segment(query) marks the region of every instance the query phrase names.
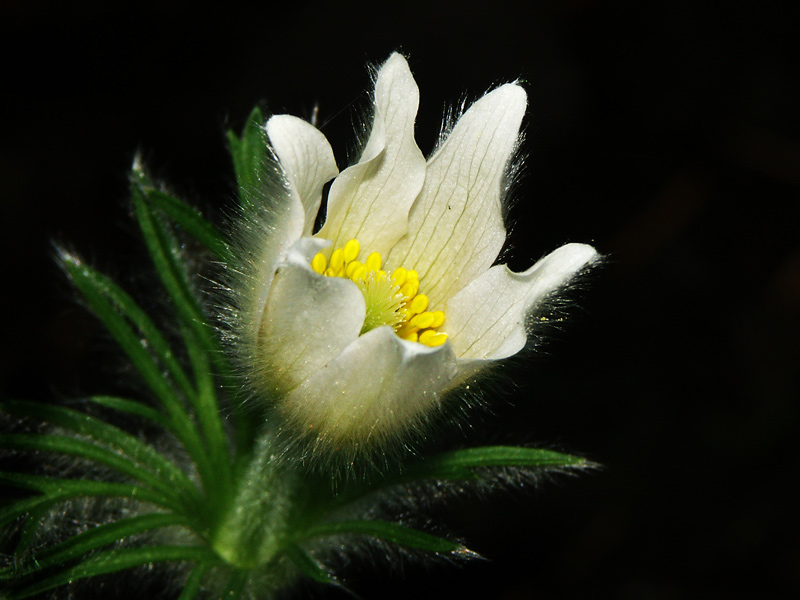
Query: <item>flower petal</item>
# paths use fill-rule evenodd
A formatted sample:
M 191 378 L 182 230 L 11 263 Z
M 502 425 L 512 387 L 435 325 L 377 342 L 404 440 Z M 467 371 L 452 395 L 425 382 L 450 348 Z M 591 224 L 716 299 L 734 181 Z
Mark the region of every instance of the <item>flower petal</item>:
M 286 419 L 302 431 L 313 429 L 319 443 L 340 447 L 355 447 L 361 445 L 381 445 L 425 421 L 439 405 L 442 395 L 457 372 L 456 359 L 449 344 L 435 348 L 401 340 L 390 327 L 380 327 L 360 337 L 335 359 L 316 371 L 304 382 L 281 400 L 279 407 Z
M 429 161 L 424 186 L 409 215 L 409 235 L 401 240 L 386 259 L 387 270 L 400 265 L 418 270 L 422 288 L 434 305 L 439 305 L 491 266 L 503 245 L 506 233 L 501 212 L 502 185 L 508 162 L 516 146 L 519 128 L 526 106 L 526 95 L 522 87 L 508 83 L 492 91 L 473 104 L 459 120 L 447 140 Z
M 302 204 L 289 188 L 283 170 L 276 162 L 270 161 L 259 176 L 259 185 L 244 191 L 241 200 L 241 212 L 239 226 L 232 238 L 233 254 L 237 260 L 236 267 L 227 269 L 228 287 L 232 293 L 233 306 L 227 317 L 236 331 L 236 344 L 240 349 L 243 360 L 257 353 L 259 328 L 277 265 L 286 258 L 287 252 L 301 237 L 305 220 Z
M 283 170 L 292 195 L 302 203 L 305 214 L 303 235 L 311 235 L 316 218 L 320 208 L 323 186 L 337 175 L 338 171 L 331 147 L 324 135 L 314 126 L 296 117 L 289 115 L 275 115 L 269 119 L 265 127 L 270 142 Z
M 333 241 L 334 248 L 341 247 L 350 239 L 358 239 L 363 250 L 385 254 L 406 233 L 408 226 L 408 212 L 422 186 L 425 176 L 425 160 L 414 139 L 414 123 L 419 101 L 419 92 L 405 59 L 400 54 L 393 54 L 380 69 L 377 76 L 374 99 L 375 109 L 373 128 L 359 162 L 343 171 L 335 180 L 330 190 L 326 221 L 318 235 Z
M 447 332 L 459 359 L 501 359 L 515 354 L 524 347 L 526 340 L 525 320 L 527 315 L 549 294 L 567 282 L 576 272 L 596 258 L 597 254 L 593 247 L 583 244 L 567 244 L 543 258 L 524 273 L 513 273 L 504 265 L 494 266 L 457 293 L 447 304 Z
M 344 278 L 324 277 L 312 271 L 304 254 L 318 250 L 304 247 L 305 238 L 290 251 L 287 262 L 281 264 L 275 274 L 259 330 L 259 369 L 263 383 L 267 381 L 278 395 L 283 395 L 306 380 L 317 370 L 325 366 L 358 337 L 364 321 L 366 311 L 363 296 L 354 283 Z

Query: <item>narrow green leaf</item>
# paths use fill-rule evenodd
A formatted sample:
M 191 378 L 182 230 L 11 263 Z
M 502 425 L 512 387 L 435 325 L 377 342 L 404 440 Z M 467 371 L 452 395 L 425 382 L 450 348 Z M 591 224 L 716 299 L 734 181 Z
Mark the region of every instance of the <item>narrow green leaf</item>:
M 197 547 L 173 546 L 153 546 L 149 547 L 118 549 L 93 555 L 79 564 L 64 570 L 54 575 L 40 580 L 18 591 L 7 595 L 7 600 L 20 600 L 77 580 L 157 562 L 174 561 L 209 562 L 214 560 L 213 556 L 208 550 Z
M 572 467 L 587 464 L 585 459 L 545 449 L 504 446 L 486 446 L 452 451 L 427 459 L 410 470 L 402 479 L 437 478 L 447 479 L 452 478 L 461 479 L 473 469 L 491 467 L 545 468 Z
M 139 501 L 152 503 L 169 509 L 173 507 L 174 501 L 155 491 L 136 485 L 96 481 L 85 479 L 65 479 L 18 473 L 0 471 L 0 484 L 38 491 L 49 497 L 77 497 L 81 496 L 96 497 L 100 496 L 111 497 L 128 497 Z
M 201 562 L 194 567 L 188 576 L 178 600 L 194 600 L 198 594 L 205 574 L 210 568 L 210 564 Z
M 442 553 L 453 552 L 463 549 L 461 545 L 399 524 L 378 520 L 359 520 L 328 523 L 315 526 L 304 532 L 303 538 L 321 537 L 325 536 L 354 534 L 377 538 L 404 546 Z
M 0 528 L 23 515 L 48 510 L 54 505 L 73 498 L 90 496 L 97 497 L 134 497 L 139 500 L 158 504 L 162 498 L 146 498 L 147 494 L 138 493 L 141 488 L 131 489 L 135 486 L 88 481 L 88 483 L 97 485 L 67 485 L 59 489 L 50 489 L 47 494 L 34 496 L 15 501 L 0 508 Z M 7 476 L 16 474 L 0 474 L 0 484 L 5 479 L 8 484 L 12 486 L 31 489 L 33 482 L 28 485 L 18 480 L 10 481 Z M 168 505 L 165 500 L 162 505 Z
M 19 574 L 25 576 L 29 574 L 58 564 L 62 564 L 81 557 L 89 552 L 119 541 L 127 537 L 140 533 L 164 527 L 187 524 L 186 518 L 170 513 L 157 513 L 128 518 L 98 526 L 68 539 L 37 554 L 33 565 Z
M 118 449 L 146 466 L 174 487 L 180 489 L 182 494 L 195 499 L 199 502 L 198 490 L 195 485 L 182 470 L 155 449 L 119 428 L 77 410 L 40 403 L 14 400 L 0 401 L 0 411 L 10 414 L 32 418 L 50 423 L 90 437 L 110 447 Z
M 119 411 L 135 415 L 151 421 L 167 430 L 174 432 L 174 427 L 168 416 L 157 410 L 138 401 L 118 397 L 106 396 L 94 396 L 87 399 L 90 401 L 99 405 Z
M 9 504 L 0 507 L 0 527 L 3 527 L 14 520 L 26 514 L 43 514 L 53 505 L 72 496 L 66 493 L 61 495 L 41 496 L 35 496 L 15 501 Z
M 172 297 L 185 324 L 195 332 L 194 336 L 184 338 L 192 360 L 201 358 L 199 351 L 190 345 L 197 342 L 210 358 L 221 379 L 226 382 L 232 377 L 233 371 L 214 332 L 206 323 L 191 283 L 192 276 L 187 270 L 183 255 L 183 247 L 159 216 L 140 207 L 139 198 L 152 205 L 196 237 L 222 259 L 229 256 L 229 247 L 223 236 L 192 207 L 154 188 L 138 164 L 133 171 L 133 199 L 142 232 L 163 283 Z M 203 406 L 196 406 L 196 412 L 207 435 L 211 437 L 210 446 L 214 461 L 220 472 L 227 472 L 229 460 L 218 409 L 211 410 L 209 404 L 218 405 L 213 380 L 208 376 L 204 382 L 202 376 L 211 374 L 206 365 L 205 370 L 196 371 L 197 385 L 213 392 L 201 399 Z M 237 450 L 246 451 L 252 440 L 253 427 L 241 403 L 234 403 L 233 410 L 236 420 Z M 255 145 L 266 157 L 266 147 L 262 141 Z M 250 135 L 259 135 L 260 126 L 250 130 Z M 260 122 L 260 114 L 257 110 L 254 117 Z
M 129 295 L 109 278 L 90 267 L 74 256 L 62 252 L 62 259 L 69 273 L 81 291 L 86 295 L 85 289 L 91 288 L 93 293 L 109 301 L 118 314 L 128 319 L 140 333 L 150 351 L 162 362 L 174 380 L 182 394 L 191 399 L 195 394 L 192 384 L 176 358 L 169 344 L 159 330 L 148 316 Z M 91 297 L 87 297 L 91 307 L 96 310 Z M 103 315 L 98 315 L 105 322 Z
M 183 202 L 159 190 L 147 189 L 146 199 L 154 206 L 183 228 L 188 233 L 220 259 L 225 259 L 229 254 L 229 248 L 222 234 L 194 208 Z
M 234 131 L 228 131 L 227 135 L 238 185 L 241 192 L 252 190 L 258 185 L 260 174 L 268 159 L 268 152 L 265 133 L 262 127 L 264 119 L 260 109 L 256 107 L 251 113 L 240 137 Z
M 231 482 L 232 472 L 227 441 L 217 400 L 215 384 L 208 355 L 197 341 L 195 332 L 189 328 L 185 328 L 183 332 L 197 384 L 197 391 L 195 414 L 205 437 L 209 454 L 212 462 L 215 466 L 219 483 L 217 489 L 227 490 Z
M 129 458 L 92 443 L 64 436 L 54 435 L 22 434 L 0 434 L 0 447 L 21 450 L 34 450 L 46 452 L 56 452 L 74 456 L 79 456 L 106 465 L 159 491 L 166 497 L 172 498 L 174 502 L 179 502 L 176 490 L 169 481 L 162 479 L 155 474 L 145 469 Z
M 203 386 L 203 393 L 193 398 L 195 411 L 206 438 L 206 446 L 211 456 L 211 465 L 198 464 L 207 492 L 220 486 L 219 480 L 224 479 L 230 471 L 230 464 L 227 455 L 227 445 L 207 356 L 224 361 L 221 348 L 207 324 L 194 292 L 191 288 L 186 270 L 182 260 L 180 247 L 151 211 L 145 199 L 146 193 L 135 179 L 132 186 L 132 192 L 135 210 L 144 239 L 160 278 L 171 298 L 185 327 L 184 338 L 193 365 L 198 386 Z M 209 460 L 204 452 L 203 464 Z M 200 462 L 200 458 L 192 451 L 192 455 Z
M 140 374 L 169 414 L 175 428 L 176 434 L 192 457 L 198 462 L 198 469 L 209 468 L 203 463 L 204 451 L 198 433 L 171 386 L 150 354 L 124 318 L 111 303 L 103 289 L 98 289 L 92 276 L 93 270 L 79 261 L 76 257 L 62 253 L 62 261 L 76 285 L 83 294 L 90 306 L 125 352 Z
M 287 556 L 298 569 L 311 579 L 321 583 L 331 583 L 331 576 L 316 563 L 305 551 L 295 544 L 290 544 L 285 547 L 285 552 Z
M 180 318 L 190 327 L 203 331 L 203 338 L 207 337 L 207 326 L 195 293 L 191 286 L 182 256 L 182 250 L 175 241 L 170 242 L 168 233 L 151 210 L 147 202 L 147 190 L 142 187 L 135 174 L 131 187 L 135 213 L 146 245 L 159 277 L 173 302 Z

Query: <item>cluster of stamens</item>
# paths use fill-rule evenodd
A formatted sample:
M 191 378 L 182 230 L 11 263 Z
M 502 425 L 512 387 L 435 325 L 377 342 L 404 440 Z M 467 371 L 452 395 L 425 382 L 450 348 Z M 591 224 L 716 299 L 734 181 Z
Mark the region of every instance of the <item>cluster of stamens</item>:
M 376 252 L 369 254 L 363 263 L 358 260 L 361 245 L 353 238 L 341 248 L 333 249 L 329 261 L 322 252 L 315 255 L 310 265 L 314 271 L 324 276 L 348 278 L 358 286 L 364 296 L 366 304 L 366 315 L 361 334 L 380 326 L 389 325 L 403 339 L 433 347 L 444 344 L 448 335 L 437 330 L 445 321 L 445 314 L 442 310 L 428 311 L 428 296 L 419 293 L 418 272 L 400 267 L 389 272 L 382 269 L 382 257 Z

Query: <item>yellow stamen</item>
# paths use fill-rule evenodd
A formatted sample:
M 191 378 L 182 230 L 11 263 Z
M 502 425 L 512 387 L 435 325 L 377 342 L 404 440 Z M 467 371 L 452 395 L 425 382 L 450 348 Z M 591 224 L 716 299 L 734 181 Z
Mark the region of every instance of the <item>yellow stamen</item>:
M 334 250 L 331 256 L 330 263 L 331 268 L 337 271 L 343 266 L 344 262 L 344 255 L 343 251 L 341 248 Z
M 376 252 L 372 252 L 368 257 L 366 261 L 365 265 L 368 271 L 376 271 L 381 269 L 382 264 L 382 260 L 380 254 Z
M 343 251 L 343 256 L 345 263 L 350 263 L 356 259 L 359 253 L 360 249 L 360 245 L 358 241 L 354 239 L 352 239 L 345 244 Z
M 355 269 L 351 277 L 350 278 L 354 281 L 360 280 L 364 278 L 368 272 L 366 267 L 360 264 L 359 267 Z
M 435 329 L 439 327 L 443 324 L 445 319 L 445 315 L 443 311 L 435 311 L 432 313 L 434 317 L 434 321 L 428 327 Z
M 418 342 L 432 347 L 443 345 L 447 340 L 448 336 L 444 333 L 438 333 L 432 330 L 428 329 L 423 332 L 419 335 Z
M 318 253 L 313 257 L 311 264 L 312 269 L 319 274 L 323 274 L 325 271 L 327 266 L 327 262 L 324 255 L 322 253 Z
M 428 297 L 422 294 L 418 294 L 413 297 L 410 302 L 407 303 L 406 308 L 407 312 L 411 315 L 418 314 L 424 312 L 427 307 L 429 302 Z
M 399 267 L 392 272 L 392 278 L 395 283 L 398 287 L 402 288 L 406 281 L 407 277 L 407 270 L 402 267 Z
M 412 327 L 416 327 L 420 329 L 426 329 L 432 326 L 435 318 L 432 312 L 424 312 L 415 316 L 410 320 L 408 324 Z
M 353 279 L 353 274 L 358 268 L 362 266 L 360 262 L 356 260 L 354 260 L 348 264 L 345 270 L 345 275 L 349 278 Z
M 408 298 L 413 298 L 417 294 L 419 287 L 418 281 L 414 280 L 407 280 L 405 284 L 400 288 L 400 293 L 401 293 Z

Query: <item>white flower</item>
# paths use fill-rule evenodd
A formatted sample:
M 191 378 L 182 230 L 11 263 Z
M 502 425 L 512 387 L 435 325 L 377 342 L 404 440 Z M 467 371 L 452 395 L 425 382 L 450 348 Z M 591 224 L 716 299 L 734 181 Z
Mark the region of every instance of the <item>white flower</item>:
M 418 88 L 402 55 L 393 54 L 377 72 L 374 95 L 374 122 L 359 161 L 339 174 L 331 148 L 323 134 L 309 123 L 289 115 L 272 116 L 265 127 L 281 182 L 280 188 L 263 194 L 262 216 L 250 216 L 242 236 L 236 348 L 258 395 L 264 397 L 281 429 L 311 440 L 316 449 L 366 449 L 383 447 L 416 431 L 441 407 L 443 395 L 494 362 L 516 354 L 526 345 L 526 320 L 546 298 L 597 256 L 592 246 L 566 244 L 520 274 L 494 264 L 506 238 L 501 206 L 507 167 L 515 149 L 526 104 L 526 93 L 516 84 L 503 85 L 486 94 L 464 113 L 435 153 L 426 162 L 413 137 L 419 98 Z M 325 184 L 335 177 L 329 192 L 325 224 L 317 234 L 312 233 Z

